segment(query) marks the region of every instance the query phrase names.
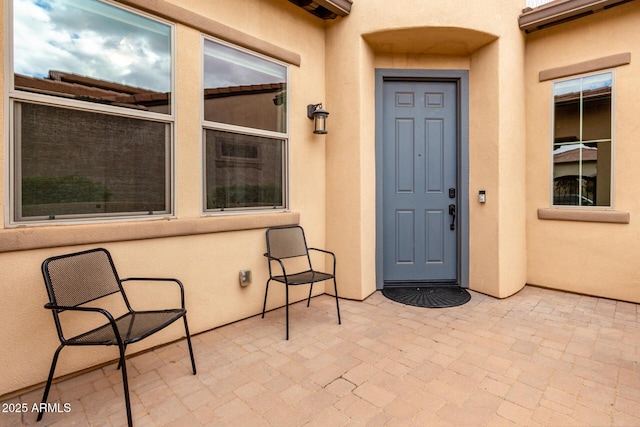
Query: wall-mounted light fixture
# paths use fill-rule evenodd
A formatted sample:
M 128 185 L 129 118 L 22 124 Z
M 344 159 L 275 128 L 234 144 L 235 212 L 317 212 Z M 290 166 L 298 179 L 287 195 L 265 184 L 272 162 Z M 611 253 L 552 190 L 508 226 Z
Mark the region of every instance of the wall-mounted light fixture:
M 307 107 L 307 112 L 308 118 L 314 120 L 314 134 L 327 134 L 326 125 L 326 119 L 329 114 L 329 112 L 323 109 L 321 103 L 317 104 L 309 104 Z

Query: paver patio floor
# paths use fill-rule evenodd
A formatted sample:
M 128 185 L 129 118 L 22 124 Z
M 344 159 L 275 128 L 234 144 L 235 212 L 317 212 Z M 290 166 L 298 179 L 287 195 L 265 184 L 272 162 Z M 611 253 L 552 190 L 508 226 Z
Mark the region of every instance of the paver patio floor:
M 290 341 L 284 339 L 284 308 L 244 320 L 192 337 L 198 372 L 192 376 L 185 340 L 129 358 L 127 362 L 135 426 L 604 426 L 640 426 L 640 305 L 527 286 L 516 295 L 502 301 L 473 291 L 471 302 L 457 308 L 427 309 L 397 304 L 377 292 L 362 302 L 341 299 L 342 326 L 337 324 L 334 298 L 326 295 L 314 298 L 309 309 L 304 302 L 291 305 Z M 23 414 L 0 413 L 1 426 L 39 425 L 76 425 L 117 426 L 126 425 L 121 375 L 114 364 L 53 385 L 48 402 L 69 403 L 69 413 L 46 413 L 39 424 L 31 411 Z M 43 393 L 41 388 L 2 403 L 38 403 Z

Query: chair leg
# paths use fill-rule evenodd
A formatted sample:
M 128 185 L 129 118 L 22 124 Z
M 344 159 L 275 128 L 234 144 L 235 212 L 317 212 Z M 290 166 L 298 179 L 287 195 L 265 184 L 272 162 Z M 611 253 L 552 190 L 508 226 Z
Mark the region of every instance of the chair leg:
M 335 277 L 333 278 L 334 284 L 334 289 L 335 293 L 336 303 L 338 318 L 338 324 L 341 324 L 340 312 L 338 298 L 337 285 Z
M 121 368 L 123 381 L 124 394 L 126 407 L 128 426 L 131 427 L 133 426 L 132 417 L 131 406 L 126 368 L 125 355 L 125 351 L 124 346 L 119 346 L 120 354 L 120 360 L 119 367 Z
M 263 318 L 264 318 L 266 307 L 267 297 L 270 279 L 269 278 L 266 284 L 265 295 L 263 306 L 262 317 Z
M 310 289 L 308 299 L 307 307 L 311 306 L 310 305 L 310 299 L 312 294 L 313 284 L 312 282 L 310 285 Z
M 40 409 L 38 413 L 37 421 L 41 420 L 44 412 L 42 408 L 46 407 L 45 406 L 52 382 L 59 354 L 64 345 L 60 345 L 54 354 L 50 371 L 44 392 L 41 405 L 40 404 Z
M 286 292 L 286 340 L 290 339 L 289 338 L 289 286 L 285 284 Z
M 196 376 L 196 367 L 195 362 L 190 335 L 187 322 L 186 313 L 183 317 L 186 335 L 190 357 L 194 376 L 195 374 Z
M 124 358 L 124 356 L 121 360 L 120 359 L 117 367 L 117 370 L 120 370 L 122 365 L 122 361 Z M 126 352 L 126 344 L 124 344 L 124 352 Z

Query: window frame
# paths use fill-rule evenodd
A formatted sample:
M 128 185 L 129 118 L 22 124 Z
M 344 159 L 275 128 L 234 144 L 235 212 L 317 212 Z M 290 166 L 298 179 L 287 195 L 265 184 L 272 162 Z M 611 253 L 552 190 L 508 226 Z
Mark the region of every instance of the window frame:
M 551 125 L 550 132 L 551 152 L 549 158 L 550 165 L 549 188 L 549 204 L 551 208 L 556 209 L 581 210 L 581 211 L 592 210 L 614 210 L 615 188 L 615 119 L 616 77 L 615 68 L 609 69 L 602 69 L 590 72 L 582 73 L 551 80 L 550 103 L 550 121 Z M 611 162 L 610 167 L 609 204 L 605 206 L 601 205 L 563 205 L 554 203 L 554 170 L 555 166 L 554 157 L 554 149 L 556 145 L 555 138 L 556 116 L 555 111 L 556 107 L 555 100 L 555 84 L 575 80 L 606 74 L 611 74 L 611 125 L 610 150 Z M 582 129 L 582 116 L 579 123 Z M 583 144 L 582 140 L 573 142 Z
M 290 68 L 289 64 L 265 55 L 203 33 L 201 37 L 200 58 L 201 63 L 200 98 L 201 156 L 202 160 L 201 187 L 201 216 L 237 215 L 248 214 L 263 214 L 269 212 L 289 212 L 289 201 L 290 187 L 289 176 L 290 124 Z M 205 56 L 205 45 L 206 41 L 217 43 L 250 55 L 257 58 L 277 64 L 285 68 L 285 80 L 286 88 L 285 101 L 287 105 L 285 124 L 286 132 L 279 132 L 262 129 L 229 124 L 205 120 L 205 100 L 203 95 L 205 88 L 205 74 L 204 70 Z M 276 207 L 239 207 L 207 209 L 207 179 L 206 134 L 207 130 L 219 131 L 243 135 L 268 138 L 282 141 L 282 206 Z
M 148 13 L 111 0 L 97 0 L 102 3 L 168 26 L 170 30 L 170 108 L 169 113 L 154 112 L 69 98 L 61 96 L 19 90 L 15 87 L 14 64 L 14 0 L 9 0 L 5 21 L 5 35 L 7 42 L 5 53 L 5 94 L 4 98 L 5 114 L 6 171 L 5 190 L 5 223 L 7 227 L 39 226 L 43 225 L 101 223 L 137 220 L 151 220 L 163 218 L 175 218 L 176 212 L 175 176 L 176 146 L 176 24 Z M 165 195 L 166 211 L 157 213 L 125 212 L 90 214 L 70 214 L 48 219 L 26 219 L 18 217 L 18 212 L 22 212 L 19 200 L 21 190 L 16 187 L 21 182 L 19 161 L 20 153 L 16 132 L 16 103 L 28 103 L 60 108 L 162 123 L 169 127 L 166 135 L 165 152 L 166 159 L 165 174 Z

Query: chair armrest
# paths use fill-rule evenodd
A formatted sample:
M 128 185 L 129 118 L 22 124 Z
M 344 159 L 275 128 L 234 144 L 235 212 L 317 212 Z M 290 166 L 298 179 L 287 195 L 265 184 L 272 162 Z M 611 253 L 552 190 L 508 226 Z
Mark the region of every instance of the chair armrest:
M 270 262 L 273 261 L 275 261 L 279 263 L 282 270 L 283 274 L 285 277 L 287 276 L 285 267 L 283 262 L 281 259 L 271 256 L 267 253 L 262 254 L 269 260 L 269 272 L 271 276 L 271 266 Z
M 333 252 L 321 249 L 309 247 L 308 250 L 313 250 L 321 252 L 332 255 L 334 258 L 335 256 L 335 254 Z
M 322 249 L 316 248 L 308 248 L 309 251 L 312 251 L 311 250 L 327 254 L 332 256 L 333 258 L 333 272 L 335 276 L 336 268 L 336 256 L 333 252 Z
M 64 306 L 56 305 L 52 303 L 46 303 L 44 306 L 45 309 L 55 310 L 62 311 L 72 311 L 93 312 L 97 312 L 102 314 L 106 316 L 110 321 L 114 320 L 113 316 L 106 310 L 101 308 L 95 307 L 90 307 L 68 306 Z
M 61 311 L 69 311 L 88 312 L 99 313 L 105 316 L 108 320 L 114 332 L 116 339 L 121 346 L 122 344 L 120 334 L 116 323 L 114 318 L 109 311 L 102 308 L 94 307 L 65 306 L 56 305 L 50 302 L 44 305 L 44 308 L 47 309 Z M 58 331 L 59 337 L 61 340 L 67 341 L 63 335 L 62 328 L 61 330 L 59 326 Z
M 271 256 L 267 253 L 262 254 L 270 260 L 281 262 L 282 262 L 281 259 Z
M 180 288 L 181 302 L 181 308 L 185 309 L 184 287 L 181 281 L 177 279 L 173 278 L 159 278 L 137 277 L 131 277 L 129 278 L 120 279 L 120 282 L 132 281 L 163 282 L 173 282 L 177 284 Z

